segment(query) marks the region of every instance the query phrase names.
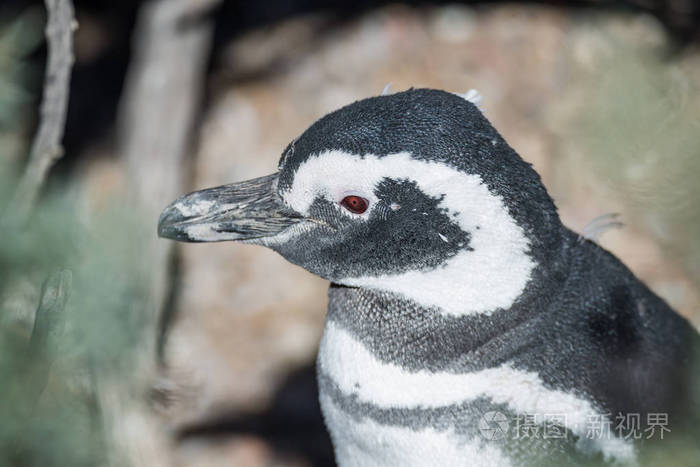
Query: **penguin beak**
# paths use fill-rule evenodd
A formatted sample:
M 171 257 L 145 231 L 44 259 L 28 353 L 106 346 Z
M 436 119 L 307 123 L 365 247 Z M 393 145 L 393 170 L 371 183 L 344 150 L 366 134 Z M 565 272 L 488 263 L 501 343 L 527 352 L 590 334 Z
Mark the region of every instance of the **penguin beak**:
M 303 217 L 286 207 L 276 192 L 277 174 L 267 176 L 232 184 L 225 185 L 194 192 L 181 197 L 168 206 L 161 214 L 158 224 L 158 237 L 187 242 L 212 242 L 233 240 L 254 242 L 277 235 L 286 229 L 303 221 Z

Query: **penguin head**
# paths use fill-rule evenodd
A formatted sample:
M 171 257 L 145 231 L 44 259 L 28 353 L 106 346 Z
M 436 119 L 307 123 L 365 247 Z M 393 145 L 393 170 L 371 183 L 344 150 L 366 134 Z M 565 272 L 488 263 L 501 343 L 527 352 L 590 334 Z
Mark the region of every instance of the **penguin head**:
M 398 295 L 449 314 L 488 312 L 510 306 L 525 290 L 536 270 L 561 242 L 561 226 L 555 208 L 536 172 L 511 149 L 474 104 L 455 94 L 435 90 L 419 89 L 357 101 L 320 119 L 285 149 L 276 174 L 252 180 L 195 192 L 176 200 L 160 215 L 159 236 L 192 242 L 234 240 L 264 245 L 282 254 L 287 260 L 337 284 L 374 289 Z

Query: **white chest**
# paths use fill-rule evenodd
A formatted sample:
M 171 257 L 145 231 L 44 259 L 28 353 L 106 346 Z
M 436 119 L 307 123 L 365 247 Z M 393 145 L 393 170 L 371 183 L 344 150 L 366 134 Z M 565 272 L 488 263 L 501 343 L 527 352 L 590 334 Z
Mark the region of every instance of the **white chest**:
M 416 429 L 409 424 L 360 414 L 348 414 L 333 402 L 333 392 L 367 407 L 390 413 L 396 413 L 414 409 L 438 409 L 465 404 L 481 399 L 506 407 L 511 413 L 532 415 L 541 422 L 550 414 L 566 414 L 565 427 L 579 436 L 585 435 L 588 419 L 601 415 L 591 403 L 570 393 L 547 388 L 536 374 L 516 369 L 506 365 L 468 373 L 432 372 L 427 370 L 409 371 L 397 365 L 379 360 L 360 342 L 347 331 L 332 321 L 327 321 L 319 352 L 318 368 L 332 389 L 321 383 L 321 404 L 325 419 L 332 437 L 339 466 L 412 466 L 431 465 L 452 466 L 471 465 L 476 466 L 509 465 L 510 461 L 497 446 L 476 435 L 470 436 L 458 435 L 449 427 L 437 429 L 429 425 Z M 634 458 L 633 445 L 614 437 L 602 437 L 590 440 L 593 449 L 602 452 L 606 458 L 628 461 Z M 462 424 L 478 423 L 478 420 L 461 420 Z
M 321 384 L 321 405 L 325 420 L 332 437 L 338 463 L 341 467 L 366 466 L 507 466 L 511 464 L 496 446 L 490 445 L 480 438 L 470 439 L 457 435 L 450 429 L 439 430 L 429 427 L 419 429 L 377 421 L 367 417 L 355 417 L 345 412 L 333 402 L 328 388 Z M 423 381 L 415 380 L 411 386 L 396 387 L 403 384 L 400 368 L 392 369 L 377 360 L 358 342 L 332 323 L 327 323 L 319 354 L 319 368 L 343 394 L 359 396 L 361 402 L 372 402 L 374 406 L 381 408 L 400 408 L 426 406 L 419 401 L 433 400 L 435 386 L 431 384 L 431 374 L 423 374 Z M 447 401 L 453 397 L 445 395 L 439 399 Z
M 342 467 L 361 467 L 380 466 L 384 467 L 469 466 L 507 466 L 512 465 L 498 447 L 489 444 L 480 439 L 465 439 L 447 430 L 441 431 L 431 428 L 416 430 L 411 428 L 381 424 L 368 418 L 358 420 L 345 413 L 331 401 L 329 397 L 321 395 L 321 404 L 325 419 L 331 433 L 338 465 Z

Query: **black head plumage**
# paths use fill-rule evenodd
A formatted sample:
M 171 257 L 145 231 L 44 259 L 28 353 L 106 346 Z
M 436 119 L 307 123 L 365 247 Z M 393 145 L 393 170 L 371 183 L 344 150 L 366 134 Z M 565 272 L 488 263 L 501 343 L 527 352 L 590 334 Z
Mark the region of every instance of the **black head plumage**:
M 372 97 L 355 102 L 326 115 L 313 124 L 287 147 L 280 160 L 279 188 L 283 191 L 293 183 L 295 171 L 306 159 L 322 151 L 338 150 L 357 155 L 372 154 L 379 157 L 400 152 L 409 152 L 415 159 L 442 162 L 466 173 L 479 175 L 491 191 L 502 198 L 511 215 L 525 231 L 530 239 L 534 254 L 544 260 L 548 252 L 555 253 L 559 251 L 561 226 L 554 203 L 546 191 L 537 172 L 509 146 L 476 105 L 459 95 L 435 89 L 412 89 L 389 95 Z

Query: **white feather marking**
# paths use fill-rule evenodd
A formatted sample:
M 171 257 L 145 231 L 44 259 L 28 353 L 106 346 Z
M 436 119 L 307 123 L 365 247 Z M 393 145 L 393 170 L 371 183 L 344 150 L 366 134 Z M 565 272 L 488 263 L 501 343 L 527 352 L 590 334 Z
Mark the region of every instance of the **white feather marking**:
M 597 243 L 604 232 L 614 228 L 621 229 L 624 225 L 620 220 L 620 214 L 616 213 L 607 213 L 595 218 L 586 225 L 583 230 L 581 235 L 582 239 L 587 239 Z
M 482 107 L 483 101 L 483 96 L 475 89 L 471 89 L 462 94 L 458 93 L 454 93 L 475 105 L 479 110 L 483 112 L 484 108 Z
M 389 95 L 390 88 L 392 84 L 392 82 L 390 82 L 386 84 L 382 91 L 380 95 L 383 96 Z
M 401 427 L 384 425 L 369 419 L 358 421 L 348 416 L 326 396 L 321 396 L 320 400 L 326 422 L 330 429 L 336 454 L 336 460 L 341 467 L 360 467 L 381 466 L 385 467 L 468 466 L 498 467 L 511 465 L 509 459 L 495 446 L 478 439 L 466 440 L 449 431 L 439 431 L 433 428 L 426 428 L 419 430 Z
M 182 203 L 178 203 L 174 206 L 183 216 L 188 217 L 192 217 L 202 215 L 209 212 L 210 208 L 215 204 L 215 201 L 207 200 L 200 200 L 195 202 L 186 204 Z
M 469 245 L 474 251 L 463 250 L 439 267 L 430 271 L 409 271 L 402 274 L 339 278 L 335 280 L 342 284 L 388 291 L 399 294 L 427 307 L 438 307 L 447 315 L 461 315 L 477 313 L 490 313 L 499 308 L 508 308 L 523 292 L 536 264 L 529 254 L 529 242 L 523 231 L 509 214 L 500 197 L 490 192 L 479 175 L 461 172 L 441 162 L 431 162 L 414 159 L 406 152 L 379 157 L 372 155 L 359 156 L 335 150 L 310 157 L 297 169 L 292 185 L 282 196 L 286 203 L 298 212 L 306 214 L 311 204 L 317 197 L 322 196 L 338 204 L 349 192 L 364 197 L 370 201 L 370 210 L 358 216 L 341 209 L 343 214 L 359 218 L 367 218 L 378 200 L 374 189 L 385 178 L 414 180 L 420 189 L 429 196 L 441 198 L 440 207 L 447 209 L 462 229 L 471 235 Z
M 504 404 L 516 413 L 534 415 L 537 422 L 542 423 L 548 415 L 566 414 L 566 427 L 590 443 L 607 457 L 627 461 L 635 457 L 634 446 L 608 433 L 600 433 L 599 437 L 592 439 L 586 438 L 589 421 L 594 417 L 600 417 L 600 412 L 588 401 L 569 393 L 546 388 L 536 373 L 517 370 L 507 364 L 469 373 L 432 372 L 425 370 L 410 372 L 394 364 L 382 362 L 372 355 L 367 348 L 334 322 L 327 320 L 318 355 L 320 369 L 333 380 L 343 394 L 356 396 L 358 401 L 370 403 L 381 408 L 435 408 L 466 402 L 484 397 L 498 404 Z

